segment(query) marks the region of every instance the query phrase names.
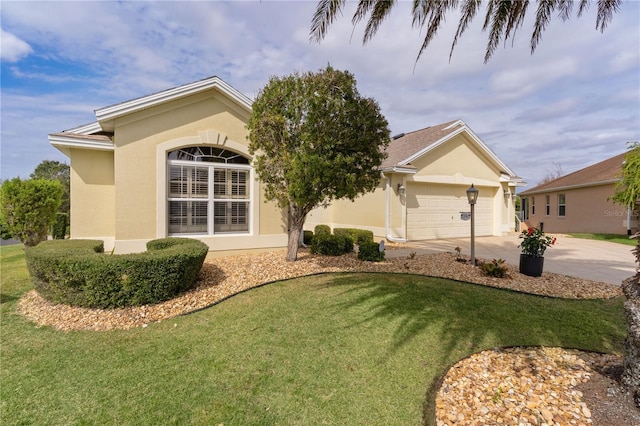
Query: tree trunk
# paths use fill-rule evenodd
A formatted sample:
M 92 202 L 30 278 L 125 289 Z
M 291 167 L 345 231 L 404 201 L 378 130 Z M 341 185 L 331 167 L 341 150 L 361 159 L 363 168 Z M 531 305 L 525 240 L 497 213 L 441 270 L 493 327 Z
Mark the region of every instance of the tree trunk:
M 297 254 L 300 243 L 300 238 L 306 215 L 301 213 L 296 207 L 290 207 L 288 217 L 289 226 L 288 233 L 288 248 L 286 257 L 286 261 L 293 262 L 297 260 Z
M 627 321 L 628 335 L 625 341 L 625 347 L 624 368 L 622 376 L 622 383 L 630 389 L 633 394 L 637 406 L 640 407 L 640 274 L 639 274 L 624 281 L 622 286 L 626 299 L 624 306 L 624 310 Z

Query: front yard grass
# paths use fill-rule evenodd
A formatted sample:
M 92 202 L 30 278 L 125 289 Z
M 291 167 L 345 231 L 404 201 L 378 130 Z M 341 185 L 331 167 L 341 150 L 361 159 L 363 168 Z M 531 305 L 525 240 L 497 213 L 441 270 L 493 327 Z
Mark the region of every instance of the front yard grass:
M 15 312 L 19 297 L 31 288 L 21 246 L 1 247 L 2 277 L 0 388 L 2 424 L 7 425 L 29 424 L 212 425 L 331 424 L 368 425 L 416 425 L 433 417 L 429 392 L 448 367 L 471 353 L 498 346 L 558 346 L 621 354 L 626 331 L 621 298 L 610 300 L 564 300 L 540 297 L 448 280 L 401 274 L 326 274 L 279 282 L 248 291 L 206 310 L 127 331 L 91 332 L 58 332 L 48 327 L 38 328 Z
M 611 242 L 633 246 L 637 245 L 637 240 L 630 238 L 626 235 L 612 234 L 602 234 L 580 233 L 570 233 L 569 236 L 576 238 L 591 239 Z

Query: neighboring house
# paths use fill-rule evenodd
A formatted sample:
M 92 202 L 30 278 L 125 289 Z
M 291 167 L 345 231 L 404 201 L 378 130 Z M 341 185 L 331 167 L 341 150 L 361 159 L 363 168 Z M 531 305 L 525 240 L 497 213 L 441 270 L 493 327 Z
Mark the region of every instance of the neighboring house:
M 515 230 L 515 188 L 525 183 L 482 142 L 480 138 L 460 119 L 394 137 L 387 150 L 388 156 L 382 167 L 382 179 L 377 189 L 372 193 L 362 196 L 353 202 L 346 200 L 334 202 L 331 206 L 314 210 L 308 217 L 305 227 L 312 230 L 315 224 L 325 223 L 333 227 L 356 227 L 373 231 L 376 236 L 381 236 L 393 241 L 410 241 L 443 238 L 466 237 L 470 235 L 469 206 L 466 191 L 473 184 L 479 191 L 479 196 L 475 209 L 475 235 L 480 236 L 501 235 Z
M 518 194 L 521 198 L 521 217 L 526 226 L 541 226 L 545 232 L 560 233 L 585 233 L 628 234 L 639 225 L 631 210 L 608 200 L 614 193 L 615 184 L 619 181 L 625 154 L 621 154 L 616 156 L 524 191 Z
M 200 239 L 217 252 L 287 247 L 287 215 L 272 202 L 266 202 L 263 189 L 252 166 L 252 157 L 249 153 L 246 124 L 251 112 L 251 100 L 217 77 L 206 79 L 96 110 L 96 122 L 48 136 L 50 143 L 71 158 L 71 238 L 104 239 L 106 250 L 121 253 L 143 251 L 148 240 L 170 236 L 186 236 Z M 389 148 L 389 156 L 383 167 L 381 183 L 374 193 L 360 197 L 355 202 L 337 201 L 327 209 L 317 209 L 310 215 L 307 230 L 317 223 L 374 230 L 375 236 L 413 240 L 469 235 L 469 221 L 462 218 L 469 209 L 465 191 L 472 183 L 481 191 L 476 210 L 476 235 L 499 235 L 514 229 L 514 188 L 522 182 L 462 121 L 453 121 L 395 138 Z

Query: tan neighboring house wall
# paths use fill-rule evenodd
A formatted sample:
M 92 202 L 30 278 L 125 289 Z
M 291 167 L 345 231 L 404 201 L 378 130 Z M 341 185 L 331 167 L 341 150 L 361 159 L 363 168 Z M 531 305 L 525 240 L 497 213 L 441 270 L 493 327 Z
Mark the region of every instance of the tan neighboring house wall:
M 375 236 L 393 241 L 406 241 L 470 236 L 470 222 L 464 214 L 470 211 L 466 191 L 472 184 L 481 191 L 475 208 L 476 220 L 476 235 L 502 235 L 515 230 L 515 187 L 524 184 L 473 132 L 464 122 L 458 120 L 397 136 L 387 149 L 388 157 L 384 164 L 380 184 L 374 193 L 364 195 L 353 201 L 338 201 L 326 208 L 316 209 L 309 216 L 304 228 L 311 230 L 318 224 L 325 224 L 333 227 L 354 227 L 373 231 Z
M 625 235 L 638 229 L 638 217 L 628 209 L 608 200 L 613 195 L 624 158 L 624 153 L 601 162 L 522 192 L 520 196 L 524 207 L 522 214 L 524 226 L 541 226 L 545 232 L 558 233 L 597 233 Z M 560 202 L 564 197 L 564 209 L 561 209 Z M 547 209 L 547 198 L 550 204 Z

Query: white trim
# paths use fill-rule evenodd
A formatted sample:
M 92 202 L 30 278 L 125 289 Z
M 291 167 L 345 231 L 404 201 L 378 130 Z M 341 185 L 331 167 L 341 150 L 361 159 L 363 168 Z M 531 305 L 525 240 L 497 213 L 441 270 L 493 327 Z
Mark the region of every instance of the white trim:
M 392 166 L 394 167 L 389 167 L 385 168 L 382 170 L 383 174 L 385 173 L 389 173 L 410 174 L 415 174 L 418 170 L 414 167 L 404 167 Z
M 114 145 L 112 141 L 101 141 L 90 138 L 82 138 L 65 136 L 58 134 L 48 136 L 49 143 L 58 149 L 62 151 L 62 148 L 73 148 L 90 149 L 112 151 L 114 150 Z
M 390 185 L 391 179 L 390 177 L 386 176 L 386 185 L 385 189 L 386 195 L 385 223 L 385 238 L 390 241 L 403 243 L 407 242 L 406 235 L 406 226 L 404 216 L 406 216 L 406 212 L 403 211 L 404 215 L 402 221 L 403 228 L 405 232 L 405 237 L 395 237 L 391 236 L 390 231 L 390 199 L 391 189 Z M 405 204 L 405 210 L 406 208 L 406 202 Z
M 101 127 L 99 122 L 95 122 L 83 125 L 64 131 L 64 133 L 71 133 L 83 135 L 89 135 L 97 133 L 103 131 L 102 127 Z
M 98 121 L 104 129 L 108 128 L 106 121 L 113 120 L 124 115 L 129 114 L 164 103 L 197 93 L 215 88 L 219 90 L 249 112 L 252 110 L 252 101 L 246 96 L 216 76 L 156 93 L 102 108 L 96 109 L 95 114 Z

